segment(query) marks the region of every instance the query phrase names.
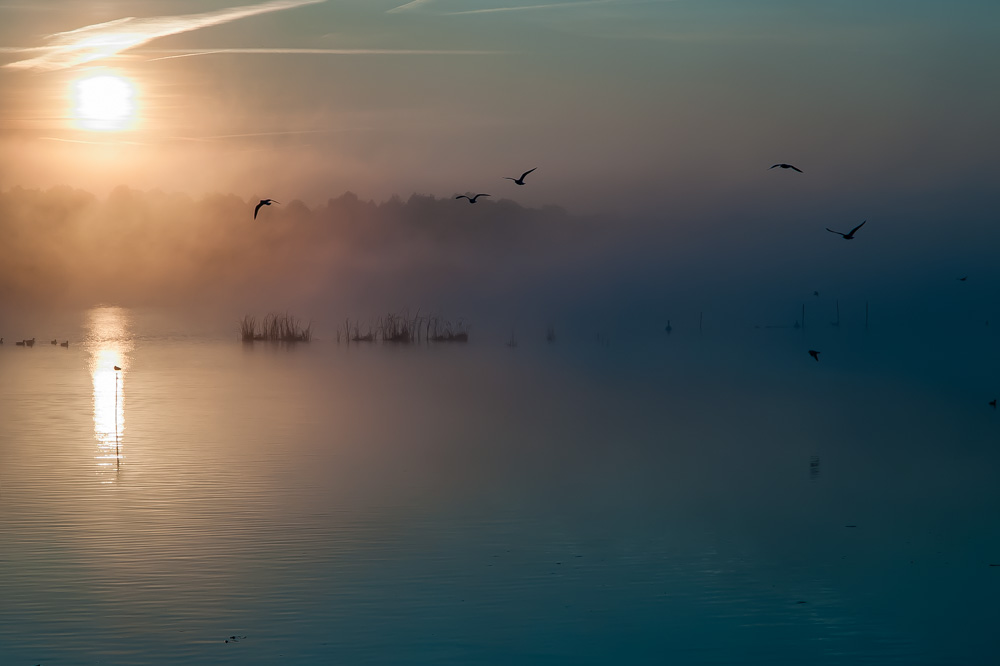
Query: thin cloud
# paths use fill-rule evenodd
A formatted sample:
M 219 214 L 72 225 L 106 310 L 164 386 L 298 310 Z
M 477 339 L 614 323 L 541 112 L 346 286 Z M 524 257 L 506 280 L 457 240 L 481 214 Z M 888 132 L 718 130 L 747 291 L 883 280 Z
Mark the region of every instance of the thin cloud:
M 219 54 L 244 54 L 335 55 L 496 55 L 505 53 L 500 51 L 472 50 L 429 50 L 407 49 L 380 49 L 376 48 L 362 49 L 287 48 L 225 48 L 196 51 L 185 51 L 150 59 L 146 62 Z
M 46 53 L 38 56 L 5 64 L 5 68 L 46 71 L 65 69 L 116 55 L 124 51 L 138 47 L 158 38 L 218 25 L 261 14 L 297 8 L 302 6 L 322 3 L 326 0 L 272 0 L 261 4 L 242 6 L 196 14 L 142 18 L 128 17 L 83 27 L 75 30 L 50 35 Z M 19 50 L 24 53 L 37 51 L 35 47 Z
M 155 139 L 153 143 L 122 140 L 89 140 L 50 136 L 39 136 L 39 140 L 63 143 L 94 145 L 125 145 L 146 146 L 161 145 L 175 141 L 200 142 L 208 143 L 232 139 L 273 137 L 280 136 L 328 134 L 340 130 L 320 129 L 311 130 L 288 130 L 231 134 L 199 136 L 171 136 Z
M 151 144 L 130 141 L 119 140 L 107 141 L 102 141 L 86 140 L 63 138 L 57 137 L 41 136 L 38 140 L 50 141 L 62 143 L 68 143 L 94 145 L 127 145 L 146 146 Z
M 315 130 L 289 130 L 232 134 L 203 136 L 197 137 L 184 137 L 182 136 L 170 137 L 171 140 L 181 141 L 202 142 L 212 142 L 229 139 L 250 138 L 281 136 L 319 134 L 324 134 L 332 132 L 334 130 L 320 129 Z
M 599 4 L 607 4 L 616 0 L 583 0 L 579 2 L 565 2 L 533 5 L 490 8 L 474 10 L 467 10 L 455 12 L 450 12 L 446 15 L 464 15 L 534 10 L 559 9 Z

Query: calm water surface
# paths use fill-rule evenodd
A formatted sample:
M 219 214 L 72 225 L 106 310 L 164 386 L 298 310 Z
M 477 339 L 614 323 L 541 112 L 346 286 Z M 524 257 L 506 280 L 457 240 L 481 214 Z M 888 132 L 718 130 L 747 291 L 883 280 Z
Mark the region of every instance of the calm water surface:
M 262 663 L 427 664 L 915 664 L 996 663 L 1000 585 L 1000 499 L 1000 414 L 985 405 L 1000 389 L 992 337 L 955 342 L 950 353 L 914 360 L 911 346 L 875 334 L 826 333 L 821 364 L 809 359 L 796 332 L 751 332 L 742 337 L 636 335 L 607 345 L 590 340 L 526 340 L 514 351 L 490 342 L 412 347 L 339 345 L 326 339 L 295 347 L 239 344 L 229 330 L 190 335 L 167 318 L 116 308 L 102 308 L 45 324 L 69 349 L 39 339 L 34 348 L 0 346 L 0 664 Z

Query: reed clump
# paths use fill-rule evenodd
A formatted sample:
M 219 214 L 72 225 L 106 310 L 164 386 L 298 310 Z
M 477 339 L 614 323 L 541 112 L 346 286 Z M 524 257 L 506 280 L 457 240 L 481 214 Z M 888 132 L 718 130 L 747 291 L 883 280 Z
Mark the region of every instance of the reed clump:
M 350 342 L 375 342 L 377 334 L 377 328 L 373 331 L 371 323 L 368 324 L 363 334 L 359 324 L 356 321 L 352 330 L 349 318 L 345 322 L 345 327 L 346 339 Z M 339 333 L 338 340 L 339 342 Z
M 252 315 L 245 315 L 240 324 L 240 334 L 242 341 L 247 342 L 261 341 L 278 342 L 307 342 L 311 340 L 311 324 L 301 326 L 299 320 L 290 314 L 281 314 L 269 313 L 260 322 Z
M 424 342 L 468 342 L 468 326 L 460 321 L 454 324 L 437 316 L 421 316 L 418 312 L 412 316 L 407 310 L 401 313 L 389 313 L 369 321 L 364 327 L 357 321 L 345 320 L 344 326 L 336 331 L 336 338 L 338 343 L 342 340 L 349 342 L 375 342 L 379 340 L 386 343 L 409 344 Z
M 467 342 L 469 338 L 468 332 L 469 326 L 460 320 L 453 325 L 449 320 L 441 320 L 437 317 L 431 317 L 427 324 L 427 339 L 434 342 Z
M 411 316 L 408 311 L 400 314 L 390 313 L 378 320 L 378 329 L 383 342 L 406 343 L 420 342 L 421 338 L 421 330 L 425 317 L 421 317 L 418 311 L 415 315 Z

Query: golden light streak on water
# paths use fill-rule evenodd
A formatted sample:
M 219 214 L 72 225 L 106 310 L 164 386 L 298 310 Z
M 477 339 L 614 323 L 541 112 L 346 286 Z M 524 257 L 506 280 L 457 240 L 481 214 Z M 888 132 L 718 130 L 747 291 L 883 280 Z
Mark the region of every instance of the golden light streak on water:
M 114 307 L 99 307 L 89 312 L 87 344 L 90 352 L 90 370 L 93 384 L 94 434 L 97 444 L 95 456 L 99 478 L 105 483 L 114 483 L 125 457 L 125 412 L 126 398 L 125 385 L 129 362 L 129 353 L 133 347 L 130 318 L 127 310 Z

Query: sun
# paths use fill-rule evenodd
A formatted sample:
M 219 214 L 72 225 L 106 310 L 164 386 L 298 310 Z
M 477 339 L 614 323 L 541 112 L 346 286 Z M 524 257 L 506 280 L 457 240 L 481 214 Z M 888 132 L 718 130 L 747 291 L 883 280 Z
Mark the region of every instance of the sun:
M 79 127 L 90 130 L 103 131 L 114 131 L 128 129 L 134 125 L 136 119 L 135 88 L 129 80 L 120 76 L 108 74 L 102 74 L 76 80 L 73 85 L 73 115 Z

